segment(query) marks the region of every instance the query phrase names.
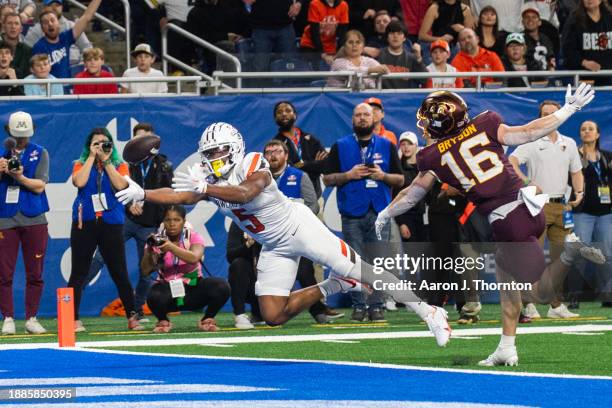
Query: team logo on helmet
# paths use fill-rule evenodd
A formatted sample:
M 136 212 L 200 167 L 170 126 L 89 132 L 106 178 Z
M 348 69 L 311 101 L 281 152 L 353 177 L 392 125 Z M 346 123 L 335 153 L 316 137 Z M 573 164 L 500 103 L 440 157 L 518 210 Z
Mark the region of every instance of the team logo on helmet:
M 423 102 L 417 113 L 417 126 L 434 138 L 439 139 L 456 134 L 466 125 L 469 119 L 467 112 L 467 106 L 462 98 L 458 95 L 452 92 L 446 91 L 437 91 L 427 96 Z

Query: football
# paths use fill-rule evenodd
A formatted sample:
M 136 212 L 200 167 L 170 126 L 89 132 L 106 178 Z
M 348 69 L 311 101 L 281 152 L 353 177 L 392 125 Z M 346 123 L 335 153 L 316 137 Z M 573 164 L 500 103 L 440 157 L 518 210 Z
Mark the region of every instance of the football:
M 160 137 L 155 135 L 145 135 L 133 138 L 125 145 L 123 151 L 123 159 L 130 164 L 138 164 L 157 154 L 158 154 L 161 142 Z

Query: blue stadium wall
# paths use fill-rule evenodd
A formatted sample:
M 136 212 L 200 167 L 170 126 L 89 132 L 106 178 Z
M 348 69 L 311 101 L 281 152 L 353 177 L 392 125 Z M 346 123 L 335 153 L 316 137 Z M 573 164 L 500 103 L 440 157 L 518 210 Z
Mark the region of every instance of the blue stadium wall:
M 272 113 L 273 105 L 280 100 L 291 100 L 299 113 L 297 125 L 319 137 L 326 146 L 330 146 L 337 138 L 351 133 L 351 114 L 353 107 L 367 97 L 382 95 L 354 94 L 269 94 L 264 96 L 256 95 L 205 97 L 111 99 L 54 101 L 3 101 L 2 123 L 6 123 L 11 112 L 24 110 L 32 114 L 37 129 L 32 140 L 46 147 L 50 154 L 50 180 L 47 189 L 52 209 L 48 215 L 50 236 L 44 271 L 45 286 L 39 316 L 51 316 L 55 314 L 55 289 L 66 285 L 70 271 L 69 235 L 71 218 L 70 208 L 76 192 L 70 181 L 72 163 L 79 155 L 88 132 L 95 127 L 107 127 L 116 140 L 120 150 L 129 139 L 133 126 L 139 122 L 151 122 L 163 139 L 162 150 L 179 170 L 198 160 L 195 152 L 202 130 L 211 122 L 224 121 L 234 124 L 243 134 L 248 150 L 259 150 L 277 132 Z M 564 100 L 561 92 L 537 92 L 517 94 L 493 93 L 464 94 L 473 115 L 488 109 L 500 112 L 508 125 L 522 124 L 538 116 L 538 103 L 545 99 Z M 211 204 L 201 203 L 190 210 L 189 219 L 206 238 L 206 265 L 213 275 L 227 276 L 225 253 L 227 221 Z M 415 123 L 415 112 L 423 98 L 423 94 L 385 94 L 381 97 L 385 106 L 385 126 L 397 134 L 407 130 L 417 131 Z M 612 139 L 607 134 L 612 131 L 612 116 L 608 113 L 612 96 L 611 92 L 599 92 L 595 101 L 587 110 L 576 114 L 561 129 L 562 133 L 579 141 L 579 124 L 586 119 L 597 120 L 602 130 L 602 147 L 612 150 Z M 81 306 L 81 315 L 97 315 L 105 305 L 118 296 L 108 273 L 104 270 L 86 290 Z M 20 259 L 14 282 L 16 317 L 23 318 L 25 277 Z M 330 191 L 326 191 L 326 220 L 332 229 L 340 230 L 334 196 Z M 127 247 L 129 268 L 133 284 L 136 280 L 137 268 L 134 245 L 130 243 Z

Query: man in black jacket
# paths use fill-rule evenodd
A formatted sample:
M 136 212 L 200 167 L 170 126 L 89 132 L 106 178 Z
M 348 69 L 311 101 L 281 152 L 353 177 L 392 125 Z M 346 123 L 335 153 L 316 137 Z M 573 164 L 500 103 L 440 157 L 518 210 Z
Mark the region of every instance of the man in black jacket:
M 140 262 L 143 256 L 146 240 L 150 234 L 155 233 L 163 220 L 164 209 L 162 205 L 145 202 L 143 203 L 132 203 L 126 207 L 126 216 L 123 233 L 125 242 L 133 238 L 136 242 L 138 257 L 138 271 L 140 272 Z M 171 187 L 173 174 L 172 163 L 168 161 L 166 155 L 158 154 L 138 164 L 129 164 L 130 178 L 145 188 L 152 189 L 167 187 Z M 142 309 L 153 281 L 150 276 L 144 276 L 140 273 L 135 291 L 135 308 L 140 322 L 148 322 L 143 313 Z M 96 250 L 84 288 L 92 281 L 104 265 L 100 252 Z M 140 123 L 133 128 L 133 138 L 153 134 L 153 127 L 147 123 Z
M 297 113 L 293 104 L 288 101 L 280 101 L 275 105 L 273 113 L 275 121 L 279 127 L 279 132 L 274 138 L 283 142 L 287 145 L 289 152 L 288 164 L 303 171 L 308 175 L 314 186 L 317 198 L 320 198 L 322 193 L 320 178 L 322 166 L 320 162 L 327 157 L 328 153 L 317 138 L 313 135 L 304 131 L 295 125 L 297 118 Z

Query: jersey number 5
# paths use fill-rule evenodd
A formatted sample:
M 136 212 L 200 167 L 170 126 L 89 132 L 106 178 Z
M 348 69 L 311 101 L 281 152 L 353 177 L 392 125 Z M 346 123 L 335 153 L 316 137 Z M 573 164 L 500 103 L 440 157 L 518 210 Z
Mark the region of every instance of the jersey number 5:
M 241 222 L 248 221 L 252 224 L 248 226 L 247 224 L 246 229 L 253 233 L 258 233 L 265 230 L 265 226 L 252 214 L 245 214 L 246 209 L 235 209 L 231 211 Z
M 462 143 L 459 149 L 460 156 L 468 167 L 473 177 L 468 177 L 457 163 L 451 152 L 447 152 L 441 156 L 441 165 L 448 165 L 454 175 L 459 181 L 466 192 L 470 190 L 476 183 L 475 178 L 479 184 L 483 183 L 502 173 L 504 167 L 497 154 L 491 151 L 482 151 L 476 155 L 472 154 L 471 149 L 477 146 L 486 146 L 491 142 L 483 132 Z M 493 166 L 484 171 L 481 165 L 488 160 Z

